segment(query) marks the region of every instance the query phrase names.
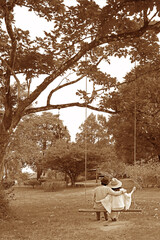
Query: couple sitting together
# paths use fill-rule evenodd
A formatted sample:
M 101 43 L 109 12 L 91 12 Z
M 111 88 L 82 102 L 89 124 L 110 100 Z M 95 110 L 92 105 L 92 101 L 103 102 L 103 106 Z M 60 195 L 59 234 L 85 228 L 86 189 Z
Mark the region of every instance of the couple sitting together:
M 94 191 L 94 209 L 101 210 L 107 210 L 104 213 L 105 220 L 108 220 L 108 215 L 109 213 L 112 221 L 116 221 L 118 220 L 119 212 L 112 212 L 112 210 L 121 210 L 123 209 L 128 210 L 131 204 L 131 197 L 132 193 L 136 190 L 135 186 L 130 193 L 127 193 L 126 189 L 122 188 L 122 182 L 115 178 L 112 178 L 111 182 L 109 182 L 109 177 L 104 177 L 101 181 L 101 186 L 96 187 Z M 98 220 L 100 220 L 100 212 L 96 212 L 97 221 Z

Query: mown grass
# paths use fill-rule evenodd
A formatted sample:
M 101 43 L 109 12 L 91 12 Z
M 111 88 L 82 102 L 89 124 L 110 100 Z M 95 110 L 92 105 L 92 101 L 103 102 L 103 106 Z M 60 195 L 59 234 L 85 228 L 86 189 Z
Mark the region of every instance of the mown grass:
M 59 192 L 45 192 L 41 189 L 21 188 L 16 188 L 15 190 L 16 200 L 11 201 L 12 217 L 0 221 L 0 239 L 3 240 L 69 240 L 98 240 L 102 239 L 109 240 L 135 240 L 133 239 L 142 240 L 158 240 L 160 235 L 160 200 L 160 189 L 153 189 L 137 190 L 134 199 L 137 206 L 143 209 L 142 213 L 122 213 L 117 223 L 107 222 L 102 218 L 100 222 L 97 222 L 94 214 L 90 213 L 79 213 L 78 208 L 92 207 L 92 201 L 93 187 L 91 187 L 86 189 L 86 196 L 84 188 L 67 189 Z

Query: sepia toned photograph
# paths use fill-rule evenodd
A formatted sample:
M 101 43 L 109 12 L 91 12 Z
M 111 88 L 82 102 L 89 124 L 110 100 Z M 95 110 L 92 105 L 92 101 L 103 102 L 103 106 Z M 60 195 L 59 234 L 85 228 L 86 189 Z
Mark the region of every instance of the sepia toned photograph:
M 0 0 L 0 240 L 160 240 L 160 235 L 160 0 Z

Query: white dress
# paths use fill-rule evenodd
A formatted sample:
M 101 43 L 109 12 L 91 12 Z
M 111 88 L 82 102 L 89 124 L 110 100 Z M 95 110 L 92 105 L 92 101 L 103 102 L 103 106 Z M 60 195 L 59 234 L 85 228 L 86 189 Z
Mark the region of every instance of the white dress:
M 131 204 L 131 198 L 133 191 L 130 193 L 124 193 L 119 196 L 108 195 L 103 199 L 100 201 L 108 213 L 111 213 L 112 210 L 124 210 L 122 209 L 128 210 L 130 208 Z

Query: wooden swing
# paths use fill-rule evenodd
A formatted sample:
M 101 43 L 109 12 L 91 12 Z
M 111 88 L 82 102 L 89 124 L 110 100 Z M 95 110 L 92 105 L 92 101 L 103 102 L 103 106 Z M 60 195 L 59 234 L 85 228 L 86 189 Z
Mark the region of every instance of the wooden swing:
M 127 210 L 124 209 L 120 210 L 112 210 L 112 212 L 132 212 L 130 213 L 138 212 L 142 212 L 142 209 L 129 209 Z M 100 210 L 96 209 L 79 209 L 79 212 L 106 212 L 106 210 L 104 209 Z
M 137 109 L 136 102 L 136 87 L 137 89 L 136 82 L 136 76 L 135 78 L 135 96 L 134 113 L 134 164 L 136 164 L 136 113 Z M 85 202 L 86 200 L 86 188 L 87 172 L 87 134 L 85 129 Z M 112 210 L 112 212 L 116 212 L 133 213 L 138 213 L 142 212 L 142 209 L 136 209 L 131 208 L 131 209 L 124 210 L 126 209 L 118 210 Z M 88 209 L 79 209 L 78 211 L 83 213 L 88 212 L 108 212 L 104 209 L 98 210 L 99 209 L 90 208 Z M 85 114 L 85 119 L 87 119 L 87 103 L 86 101 Z M 87 92 L 87 76 L 86 78 L 86 94 Z M 135 63 L 135 77 L 136 75 L 136 61 Z M 135 206 L 135 203 L 134 204 Z

